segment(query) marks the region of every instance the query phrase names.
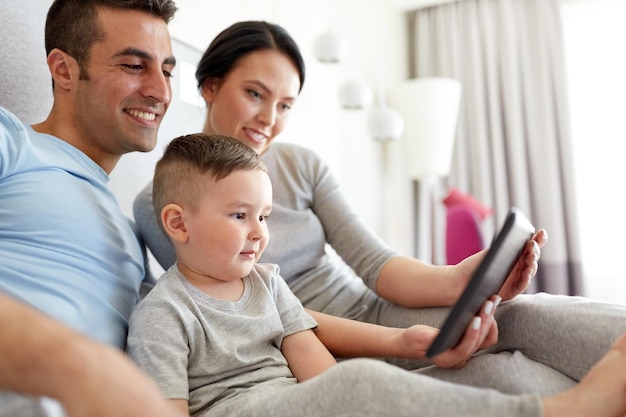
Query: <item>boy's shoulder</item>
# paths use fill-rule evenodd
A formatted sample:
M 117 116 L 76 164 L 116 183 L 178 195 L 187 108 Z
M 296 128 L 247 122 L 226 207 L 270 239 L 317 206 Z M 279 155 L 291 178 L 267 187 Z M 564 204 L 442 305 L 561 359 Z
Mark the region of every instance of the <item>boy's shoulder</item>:
M 271 263 L 267 262 L 258 262 L 254 267 L 250 273 L 250 277 L 258 276 L 266 285 L 275 286 L 278 279 L 283 279 L 280 275 L 280 267 L 276 264 Z
M 278 265 L 273 263 L 267 263 L 259 262 L 254 266 L 253 271 L 257 272 L 260 276 L 265 277 L 273 277 L 279 275 L 280 269 Z
M 279 266 L 277 264 L 269 263 L 257 263 L 249 275 L 250 279 L 256 279 L 260 281 L 269 289 L 272 294 L 276 293 L 278 285 L 279 280 L 283 280 L 281 279 Z
M 178 276 L 176 265 L 175 264 L 167 270 L 157 279 L 155 284 L 150 290 L 140 301 L 136 309 L 145 308 L 148 304 L 152 305 L 159 304 L 163 302 L 173 301 L 178 298 L 183 290 L 183 286 Z

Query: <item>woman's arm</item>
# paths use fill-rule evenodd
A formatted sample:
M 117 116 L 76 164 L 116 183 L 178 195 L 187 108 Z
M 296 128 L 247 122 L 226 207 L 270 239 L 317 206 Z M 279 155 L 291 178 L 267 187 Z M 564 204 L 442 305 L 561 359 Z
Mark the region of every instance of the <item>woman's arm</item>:
M 376 284 L 376 291 L 381 297 L 406 307 L 411 308 L 450 306 L 458 299 L 469 277 L 469 271 L 478 260 L 472 261 L 465 265 L 451 266 L 436 266 L 425 263 L 416 259 L 403 256 L 396 256 L 389 260 L 382 269 Z
M 167 417 L 182 416 L 162 396 L 150 379 L 139 371 L 123 353 L 112 347 L 93 342 L 46 316 L 0 293 L 0 328 L 2 332 L 0 339 L 0 388 L 31 395 L 52 397 L 60 401 L 69 417 L 89 416 L 100 417 L 135 417 L 147 415 Z
M 486 251 L 480 252 L 453 266 L 434 266 L 412 258 L 400 255 L 385 244 L 359 217 L 359 213 L 352 208 L 343 194 L 341 188 L 328 167 L 315 153 L 302 150 L 298 154 L 302 159 L 298 173 L 310 185 L 313 192 L 311 208 L 323 226 L 327 242 L 367 285 L 383 297 L 398 304 L 411 308 L 442 306 L 450 306 L 456 302 Z M 532 277 L 536 272 L 540 249 L 545 243 L 547 236 L 544 230 L 539 230 L 533 238 L 538 245 L 530 244 L 500 293 L 504 300 L 509 300 L 526 289 Z
M 294 376 L 300 382 L 307 380 L 322 373 L 332 366 L 336 364 L 335 359 L 317 337 L 313 331 L 309 330 L 306 330 L 289 335 L 282 340 L 281 351 L 287 360 L 289 367 Z
M 467 258 L 455 266 L 436 266 L 427 264 L 415 259 L 401 256 L 397 256 L 388 261 L 382 269 L 376 284 L 376 292 L 384 298 L 410 308 L 445 306 L 453 305 L 457 301 L 487 250 L 487 249 Z M 541 248 L 547 243 L 547 232 L 540 228 L 527 244 L 522 255 L 507 279 L 499 293 L 504 301 L 510 300 L 527 289 L 538 268 L 538 262 L 541 252 Z

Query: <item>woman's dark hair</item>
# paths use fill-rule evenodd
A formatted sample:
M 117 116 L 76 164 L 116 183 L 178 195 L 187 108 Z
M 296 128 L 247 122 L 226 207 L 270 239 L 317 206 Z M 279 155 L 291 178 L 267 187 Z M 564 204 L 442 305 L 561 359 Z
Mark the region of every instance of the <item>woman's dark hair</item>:
M 240 59 L 255 51 L 266 50 L 276 50 L 288 56 L 298 70 L 301 90 L 305 80 L 305 67 L 303 59 L 297 44 L 285 29 L 279 25 L 263 21 L 242 21 L 234 24 L 222 31 L 211 43 L 203 55 L 197 67 L 196 78 L 200 90 L 206 81 L 212 79 L 224 79 Z

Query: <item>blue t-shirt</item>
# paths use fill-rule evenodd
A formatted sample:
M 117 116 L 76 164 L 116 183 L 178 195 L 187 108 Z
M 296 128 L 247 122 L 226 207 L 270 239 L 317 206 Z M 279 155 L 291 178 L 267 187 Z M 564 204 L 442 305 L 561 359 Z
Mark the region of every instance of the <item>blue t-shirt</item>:
M 124 348 L 129 317 L 139 297 L 139 288 L 146 272 L 142 248 L 128 219 L 123 215 L 113 194 L 107 187 L 109 176 L 92 160 L 73 146 L 53 136 L 38 133 L 23 124 L 10 112 L 0 107 L 0 291 L 32 305 L 74 329 L 99 341 Z

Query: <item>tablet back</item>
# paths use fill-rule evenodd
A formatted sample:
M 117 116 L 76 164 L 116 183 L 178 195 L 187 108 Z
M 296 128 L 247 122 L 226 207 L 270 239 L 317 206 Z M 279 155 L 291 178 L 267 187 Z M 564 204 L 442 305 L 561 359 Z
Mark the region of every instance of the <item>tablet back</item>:
M 502 227 L 495 237 L 487 253 L 476 270 L 463 293 L 450 312 L 439 333 L 427 352 L 427 357 L 431 358 L 442 352 L 455 346 L 458 342 L 483 303 L 490 297 L 498 292 L 517 261 L 521 255 L 526 244 L 535 231 L 534 227 L 519 209 L 511 208 Z

